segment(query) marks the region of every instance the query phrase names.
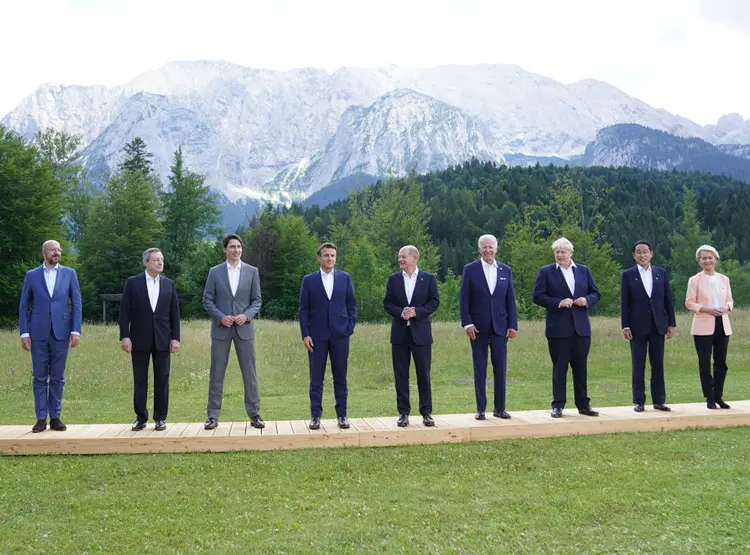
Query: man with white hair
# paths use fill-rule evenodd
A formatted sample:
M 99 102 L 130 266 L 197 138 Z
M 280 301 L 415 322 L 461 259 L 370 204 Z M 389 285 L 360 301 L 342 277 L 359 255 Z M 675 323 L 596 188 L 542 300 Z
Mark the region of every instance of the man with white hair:
M 553 366 L 553 396 L 551 417 L 560 418 L 566 402 L 566 386 L 568 365 L 572 368 L 575 402 L 579 413 L 588 416 L 599 416 L 598 412 L 591 408 L 587 390 L 587 358 L 590 350 L 591 332 L 588 311 L 599 301 L 600 295 L 589 268 L 572 260 L 573 244 L 563 236 L 552 243 L 555 262 L 540 268 L 533 289 L 532 301 L 546 309 L 546 320 L 545 333 Z
M 24 280 L 19 307 L 19 320 L 22 348 L 31 352 L 34 396 L 37 421 L 32 430 L 35 434 L 46 430 L 48 415 L 50 419 L 50 429 L 57 431 L 65 431 L 67 426 L 60 420 L 65 379 L 64 375 L 69 347 L 74 348 L 79 344 L 82 318 L 81 293 L 75 270 L 59 264 L 62 251 L 60 244 L 52 239 L 42 245 L 43 264 L 27 272 Z
M 510 267 L 495 260 L 498 247 L 497 239 L 492 235 L 482 235 L 478 241 L 478 250 L 481 258 L 464 266 L 460 290 L 460 302 L 461 322 L 470 341 L 472 353 L 476 403 L 475 419 L 485 421 L 486 397 L 486 377 L 488 361 L 488 350 L 491 351 L 494 381 L 494 393 L 493 416 L 504 419 L 511 418 L 506 408 L 507 341 L 516 336 L 518 328 L 516 304 L 512 272 Z

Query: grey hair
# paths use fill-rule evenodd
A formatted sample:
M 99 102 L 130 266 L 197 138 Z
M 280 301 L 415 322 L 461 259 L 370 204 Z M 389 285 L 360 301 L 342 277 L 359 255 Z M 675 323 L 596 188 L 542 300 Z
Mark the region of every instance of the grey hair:
M 143 256 L 143 262 L 145 263 L 149 261 L 151 255 L 157 252 L 161 253 L 162 251 L 158 248 L 152 247 L 144 251 Z
M 419 257 L 419 251 L 416 246 L 410 245 L 406 245 L 399 250 L 403 250 L 406 249 L 409 253 L 413 255 L 418 259 Z
M 490 239 L 494 242 L 495 246 L 499 245 L 498 244 L 497 238 L 493 235 L 489 234 L 485 234 L 481 236 L 480 236 L 478 240 L 477 247 L 481 249 L 481 244 L 483 240 Z
M 696 260 L 700 259 L 700 255 L 701 251 L 704 251 L 711 252 L 715 257 L 719 261 L 720 257 L 718 252 L 713 246 L 705 244 L 706 245 L 701 245 L 696 251 Z
M 572 253 L 574 250 L 573 244 L 565 237 L 561 237 L 554 241 L 551 246 L 552 250 L 564 249 L 568 249 Z
M 43 243 L 42 248 L 44 250 L 45 250 L 53 243 L 57 244 L 59 247 L 59 242 L 55 240 L 47 240 Z

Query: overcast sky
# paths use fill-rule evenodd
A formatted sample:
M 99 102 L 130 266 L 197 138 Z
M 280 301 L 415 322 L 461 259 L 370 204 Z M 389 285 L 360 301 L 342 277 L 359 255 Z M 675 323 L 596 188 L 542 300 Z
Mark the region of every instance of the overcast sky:
M 221 59 L 247 66 L 277 69 L 316 67 L 334 71 L 341 66 L 375 66 L 393 64 L 409 67 L 429 67 L 445 64 L 511 63 L 566 83 L 585 78 L 601 79 L 644 101 L 703 124 L 714 123 L 721 115 L 735 111 L 750 119 L 750 0 L 455 0 L 377 0 L 256 0 L 0 0 L 0 32 L 3 38 L 0 65 L 0 117 L 43 83 L 119 85 L 145 71 L 175 60 Z

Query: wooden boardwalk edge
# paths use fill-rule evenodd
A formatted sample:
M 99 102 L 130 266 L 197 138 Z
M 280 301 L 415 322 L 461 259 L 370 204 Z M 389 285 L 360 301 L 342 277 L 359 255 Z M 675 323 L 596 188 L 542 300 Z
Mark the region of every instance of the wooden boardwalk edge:
M 200 423 L 170 423 L 165 433 L 147 430 L 142 433 L 131 433 L 128 424 L 95 424 L 71 425 L 66 432 L 47 431 L 37 434 L 31 433 L 30 426 L 0 426 L 0 455 L 70 454 L 112 454 L 212 452 L 350 447 L 372 447 L 502 440 L 514 438 L 535 438 L 614 433 L 651 432 L 697 428 L 712 428 L 750 426 L 750 401 L 733 401 L 729 410 L 708 410 L 704 403 L 672 405 L 672 412 L 659 412 L 648 409 L 643 413 L 633 413 L 632 406 L 599 408 L 601 416 L 597 418 L 578 415 L 575 410 L 566 409 L 562 419 L 552 419 L 547 411 L 513 411 L 511 420 L 502 420 L 489 417 L 487 421 L 475 421 L 472 414 L 450 415 L 435 415 L 437 426 L 433 428 L 424 427 L 417 415 L 406 429 L 396 427 L 389 417 L 352 419 L 352 428 L 348 430 L 328 429 L 308 430 L 303 421 L 267 422 L 265 433 L 240 423 L 221 423 L 222 432 L 205 434 Z

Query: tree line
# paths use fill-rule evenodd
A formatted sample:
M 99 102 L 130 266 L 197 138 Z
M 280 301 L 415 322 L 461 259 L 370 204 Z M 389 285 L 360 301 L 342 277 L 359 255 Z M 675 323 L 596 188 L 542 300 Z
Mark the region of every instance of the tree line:
M 623 168 L 511 167 L 473 160 L 444 171 L 379 182 L 327 207 L 267 206 L 244 227 L 237 230 L 247 244 L 242 258 L 259 269 L 263 299 L 262 317 L 287 320 L 296 319 L 301 278 L 317 268 L 316 247 L 324 240 L 338 245 L 338 268 L 350 272 L 356 289 L 359 321 L 385 321 L 382 303 L 387 276 L 398 269 L 395 253 L 406 243 L 420 248 L 419 267 L 438 274 L 441 300 L 436 319 L 457 320 L 460 276 L 464 264 L 477 258 L 476 241 L 484 232 L 496 235 L 501 246 L 497 258 L 513 268 L 520 315 L 531 319 L 544 313 L 531 302 L 531 290 L 539 267 L 552 261 L 551 241 L 564 235 L 575 245 L 574 260 L 590 266 L 603 296 L 595 313 L 613 315 L 619 311 L 619 273 L 632 262 L 630 245 L 637 239 L 649 240 L 655 249 L 654 263 L 668 268 L 677 300 L 683 296 L 688 277 L 698 271 L 693 254 L 698 245 L 711 242 L 723 255 L 720 270 L 730 276 L 738 306 L 750 300 L 750 234 L 744 222 L 750 221 L 750 195 L 746 184 L 718 175 Z M 85 319 L 101 319 L 100 293 L 120 293 L 127 277 L 142 271 L 141 252 L 156 245 L 165 253 L 166 274 L 175 279 L 179 293 L 194 294 L 192 315 L 202 316 L 201 295 L 209 267 L 224 260 L 216 198 L 202 176 L 189 170 L 180 147 L 175 152 L 166 184 L 155 175 L 147 145 L 137 137 L 123 147 L 123 160 L 103 184 L 92 185 L 81 162 L 80 139 L 52 130 L 40 131 L 30 143 L 0 126 L 0 249 L 6 262 L 0 269 L 0 319 L 5 326 L 16 326 L 17 303 L 24 272 L 41 263 L 40 250 L 43 240 L 57 237 L 66 249 L 62 262 L 77 269 L 82 288 Z

